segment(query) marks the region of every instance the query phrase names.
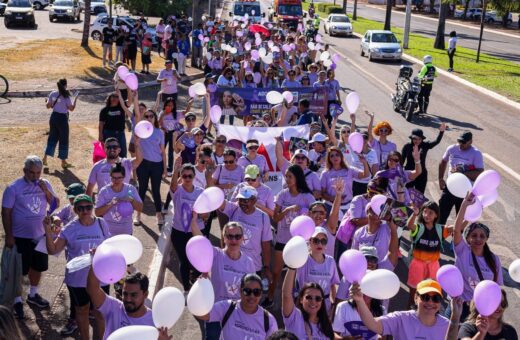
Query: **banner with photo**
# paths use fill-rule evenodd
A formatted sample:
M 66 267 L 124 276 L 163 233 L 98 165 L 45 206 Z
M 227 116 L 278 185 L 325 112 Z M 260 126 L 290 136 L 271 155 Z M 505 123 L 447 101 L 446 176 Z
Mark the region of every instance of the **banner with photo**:
M 327 90 L 323 88 L 302 87 L 300 88 L 243 88 L 217 87 L 216 91 L 211 94 L 211 105 L 219 105 L 222 109 L 222 115 L 237 115 L 241 116 L 252 115 L 262 115 L 265 111 L 269 111 L 273 105 L 267 102 L 266 97 L 267 93 L 271 91 L 276 91 L 282 93 L 289 90 L 293 95 L 293 105 L 296 105 L 302 99 L 307 99 L 310 103 L 310 111 L 318 115 L 326 113 L 328 98 Z

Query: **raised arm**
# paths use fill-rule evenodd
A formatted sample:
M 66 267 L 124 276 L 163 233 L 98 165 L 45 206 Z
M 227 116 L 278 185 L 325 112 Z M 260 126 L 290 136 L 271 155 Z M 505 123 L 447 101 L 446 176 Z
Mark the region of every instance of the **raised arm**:
M 373 132 L 373 126 L 374 118 L 374 114 L 367 111 L 365 111 L 365 115 L 366 113 L 369 117 L 370 118 L 369 123 L 367 128 L 368 132 L 368 140 L 370 145 L 371 145 L 374 139 Z
M 392 265 L 395 267 L 397 266 L 399 258 L 399 240 L 397 230 L 397 226 L 392 219 L 388 224 L 390 229 L 390 236 L 391 234 L 390 240 L 388 256 L 388 258 Z
M 286 275 L 283 282 L 282 289 L 282 313 L 285 318 L 289 317 L 292 313 L 295 307 L 294 301 L 293 294 L 294 283 L 296 275 L 296 270 L 294 269 L 288 268 Z
M 51 228 L 52 226 L 52 217 L 50 216 L 46 216 L 43 221 L 43 225 L 45 229 L 46 235 L 45 233 L 47 251 L 51 256 L 60 252 L 64 249 L 67 242 L 65 239 L 60 238 L 56 238 L 54 241 L 52 237 L 53 233 L 53 232 Z
M 439 128 L 439 132 L 437 138 L 433 141 L 428 143 L 428 147 L 429 149 L 433 148 L 438 145 L 441 141 L 443 137 L 445 131 L 447 127 L 445 123 L 441 123 L 440 127 Z
M 363 294 L 360 287 L 358 283 L 353 283 L 350 289 L 350 295 L 356 303 L 358 313 L 364 325 L 370 330 L 382 336 L 383 330 L 383 325 L 381 321 L 373 317 L 372 313 L 364 301 Z
M 288 163 L 290 162 L 286 159 L 285 158 L 283 154 L 283 146 L 282 141 L 280 137 L 277 137 L 276 140 L 275 152 L 276 158 L 276 165 L 278 169 L 282 169 L 286 163 Z
M 415 169 L 411 171 L 410 176 L 410 178 L 409 178 L 411 181 L 418 177 L 422 172 L 422 168 L 420 160 L 420 154 L 417 145 L 414 145 L 412 153 L 415 165 Z
M 338 226 L 339 214 L 340 209 L 342 201 L 342 195 L 344 191 L 345 185 L 344 180 L 338 180 L 334 182 L 334 187 L 336 194 L 333 203 L 331 211 L 328 219 L 327 220 L 327 226 L 330 232 L 334 235 L 336 232 Z
M 100 308 L 103 304 L 105 302 L 106 296 L 105 292 L 101 289 L 99 281 L 95 275 L 91 266 L 88 274 L 87 283 L 87 292 L 89 296 L 91 301 L 96 309 Z
M 460 242 L 461 242 L 463 238 L 462 233 L 465 226 L 464 219 L 464 217 L 467 207 L 475 202 L 475 196 L 470 192 L 468 192 L 461 205 L 456 217 L 454 232 L 454 243 L 456 247 Z
M 419 214 L 419 210 L 418 208 L 414 206 L 413 209 L 413 213 L 408 219 L 407 223 L 407 227 L 411 232 L 413 234 L 417 228 L 417 226 L 415 222 L 416 220 L 416 218 Z

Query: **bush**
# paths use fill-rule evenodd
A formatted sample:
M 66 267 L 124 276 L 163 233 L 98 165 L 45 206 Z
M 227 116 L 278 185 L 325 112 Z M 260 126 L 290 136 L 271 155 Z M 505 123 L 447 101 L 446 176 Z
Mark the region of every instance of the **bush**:
M 333 6 L 327 6 L 326 11 L 327 14 L 337 13 L 342 14 L 344 14 L 343 9 L 341 6 L 337 6 L 331 5 Z

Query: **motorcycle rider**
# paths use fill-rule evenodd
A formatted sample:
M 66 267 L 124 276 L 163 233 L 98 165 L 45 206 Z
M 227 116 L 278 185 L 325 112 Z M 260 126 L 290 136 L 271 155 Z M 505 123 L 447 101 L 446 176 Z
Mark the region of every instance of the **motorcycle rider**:
M 432 64 L 432 55 L 426 55 L 423 59 L 423 63 L 424 65 L 417 77 L 421 80 L 421 90 L 418 97 L 419 105 L 419 109 L 418 113 L 422 113 L 426 114 L 429 103 L 429 99 L 431 91 L 433 86 L 434 78 L 437 77 L 437 73 L 436 69 Z
M 319 32 L 320 23 L 320 19 L 318 14 L 315 14 L 314 16 L 313 23 L 316 34 L 317 33 Z

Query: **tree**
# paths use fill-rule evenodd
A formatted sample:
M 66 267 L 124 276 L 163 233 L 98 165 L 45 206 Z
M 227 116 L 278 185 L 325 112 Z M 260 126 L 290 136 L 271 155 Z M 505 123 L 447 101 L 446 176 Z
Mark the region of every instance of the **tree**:
M 81 45 L 83 47 L 88 47 L 90 32 L 90 20 L 91 14 L 90 10 L 91 4 L 91 0 L 85 0 L 84 15 L 83 31 Z
M 507 22 L 509 15 L 510 12 L 515 12 L 520 11 L 520 0 L 489 0 L 488 3 L 496 10 L 498 14 L 502 16 L 502 23 L 503 27 L 507 27 Z
M 391 30 L 391 23 L 392 5 L 392 0 L 386 0 L 386 13 L 385 17 L 384 30 Z
M 467 16 L 467 12 L 469 8 L 469 6 L 470 0 L 466 0 L 465 3 L 464 10 L 462 15 L 462 19 L 464 19 L 465 20 Z
M 353 20 L 357 20 L 357 6 L 358 0 L 354 0 L 354 5 L 353 9 L 352 18 Z
M 444 37 L 445 35 L 445 31 L 446 13 L 448 13 L 450 4 L 446 2 L 445 2 L 441 4 L 439 11 L 439 15 L 438 26 L 435 40 L 434 44 L 434 48 L 444 50 L 445 48 L 445 41 Z

